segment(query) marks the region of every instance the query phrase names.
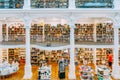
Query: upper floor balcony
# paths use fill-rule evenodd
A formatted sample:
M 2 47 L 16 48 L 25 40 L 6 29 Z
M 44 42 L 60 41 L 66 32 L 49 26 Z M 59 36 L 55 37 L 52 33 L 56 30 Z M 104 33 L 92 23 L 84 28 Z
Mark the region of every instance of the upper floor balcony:
M 93 8 L 91 9 L 96 8 L 102 8 L 103 10 L 103 8 L 107 9 L 105 8 L 115 9 L 119 9 L 120 7 L 119 3 L 120 4 L 119 0 L 0 0 L 0 9 L 49 9 L 47 8 L 51 9 L 55 8 L 56 9 L 74 9 L 89 8 Z
M 24 0 L 0 0 L 0 9 L 16 9 L 23 8 L 24 4 Z

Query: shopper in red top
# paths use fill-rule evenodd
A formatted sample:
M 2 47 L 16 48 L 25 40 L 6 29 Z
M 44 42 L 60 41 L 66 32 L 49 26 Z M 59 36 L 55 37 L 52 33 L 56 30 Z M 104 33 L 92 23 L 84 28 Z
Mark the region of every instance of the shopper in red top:
M 109 67 L 112 68 L 113 56 L 109 51 L 108 59 Z

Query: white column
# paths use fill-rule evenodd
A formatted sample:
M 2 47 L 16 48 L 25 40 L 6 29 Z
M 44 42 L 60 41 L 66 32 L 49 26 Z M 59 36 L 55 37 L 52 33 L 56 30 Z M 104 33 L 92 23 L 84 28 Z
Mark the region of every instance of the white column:
M 119 52 L 118 49 L 119 51 L 119 36 L 118 32 L 119 34 L 118 27 L 119 26 L 114 26 L 114 51 L 113 55 L 114 57 L 113 58 L 114 62 L 113 60 L 112 70 L 112 74 L 113 78 L 118 79 L 120 79 L 120 72 L 119 59 L 118 60 L 119 54 L 118 56 Z
M 76 8 L 75 4 L 75 0 L 69 0 L 69 9 L 75 9 Z
M 96 57 L 96 48 L 94 48 L 93 51 L 93 62 L 95 67 L 95 71 L 97 74 L 97 70 L 96 61 L 97 58 Z
M 31 22 L 32 21 L 28 21 L 30 20 L 29 17 L 25 17 L 25 21 L 24 22 L 26 29 L 26 59 L 25 68 L 24 79 L 30 79 L 32 76 L 31 63 L 30 56 L 31 58 L 30 51 L 30 28 L 31 24 L 30 26 Z
M 32 0 L 24 0 L 24 4 L 23 9 L 30 9 L 31 5 L 30 7 L 31 4 L 30 1 Z
M 112 0 L 115 1 L 113 3 L 114 7 L 113 5 L 114 9 L 119 9 L 120 11 L 120 0 Z
M 75 45 L 74 34 L 74 23 L 71 21 L 69 25 L 70 25 L 70 59 L 69 72 L 69 79 L 76 79 L 75 68 L 75 58 L 74 60 L 75 56 L 75 48 L 74 43 Z
M 2 62 L 2 48 L 0 48 L 0 65 Z

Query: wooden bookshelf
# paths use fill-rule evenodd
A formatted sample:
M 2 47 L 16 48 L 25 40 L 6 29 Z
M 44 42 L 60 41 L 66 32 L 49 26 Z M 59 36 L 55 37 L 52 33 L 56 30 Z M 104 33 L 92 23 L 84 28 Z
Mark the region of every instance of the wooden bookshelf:
M 34 24 L 31 26 L 31 41 L 34 41 L 32 42 L 36 41 L 41 42 L 42 41 L 43 33 L 43 26 L 42 25 Z
M 63 58 L 68 61 L 70 58 L 70 57 L 69 53 L 65 52 L 62 50 L 54 50 L 50 51 L 42 50 L 35 48 L 31 48 L 31 64 L 34 65 L 43 65 L 41 64 L 45 61 L 48 62 L 48 63 L 52 61 L 53 62 L 58 62 L 59 60 L 59 59 Z
M 15 60 L 19 61 L 19 49 L 17 48 L 9 48 L 8 51 L 8 55 L 9 59 L 8 57 L 9 63 L 12 63 L 13 60 Z
M 4 59 L 8 59 L 8 54 L 7 56 L 8 52 L 7 54 L 7 49 L 3 48 L 2 51 L 2 61 Z
M 39 49 L 33 48 L 31 48 L 31 64 L 34 65 L 38 65 L 38 59 Z
M 93 42 L 94 41 L 93 36 L 94 32 L 93 34 L 94 26 L 94 24 L 82 24 L 84 25 L 80 24 L 75 24 L 76 28 L 75 29 L 75 41 L 82 42 Z
M 19 57 L 24 60 L 25 60 L 25 56 L 26 50 L 25 48 L 19 48 L 19 52 L 20 56 Z
M 6 37 L 6 36 L 7 32 L 6 34 L 7 25 L 6 24 L 2 24 L 2 33 L 3 41 L 5 41 Z
M 99 64 L 103 64 L 107 65 L 108 61 L 108 54 L 109 52 L 113 53 L 113 49 L 111 48 L 97 48 L 96 51 L 96 64 L 98 65 Z
M 61 42 L 66 41 L 64 42 L 69 42 L 70 36 L 70 30 L 69 25 L 65 24 L 64 25 L 58 24 L 56 25 L 58 26 L 52 26 L 49 24 L 45 24 L 45 40 L 48 41 L 56 41 Z
M 83 64 L 85 60 L 86 60 L 88 64 L 91 63 L 93 63 L 94 57 L 93 59 L 94 54 L 92 53 L 94 53 L 92 48 L 77 48 L 75 49 L 76 53 L 76 59 L 78 63 Z
M 10 25 L 8 28 L 8 41 L 19 41 L 22 42 L 20 41 L 24 42 L 25 40 L 25 29 L 23 24 L 18 23 L 17 27 L 16 25 Z
M 99 23 L 98 25 L 97 23 L 96 30 L 96 34 L 97 42 L 109 43 L 113 43 L 114 36 L 113 25 L 112 23 Z

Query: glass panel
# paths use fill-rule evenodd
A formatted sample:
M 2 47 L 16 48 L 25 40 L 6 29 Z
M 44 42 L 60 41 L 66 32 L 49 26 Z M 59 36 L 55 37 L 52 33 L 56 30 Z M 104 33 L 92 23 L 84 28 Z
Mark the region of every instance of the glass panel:
M 31 7 L 34 8 L 68 8 L 68 0 L 31 0 Z
M 75 1 L 76 5 L 76 8 L 112 8 L 113 6 L 113 0 L 77 0 Z
M 5 9 L 12 8 L 22 8 L 24 3 L 24 0 L 0 0 L 0 8 L 7 8 Z

